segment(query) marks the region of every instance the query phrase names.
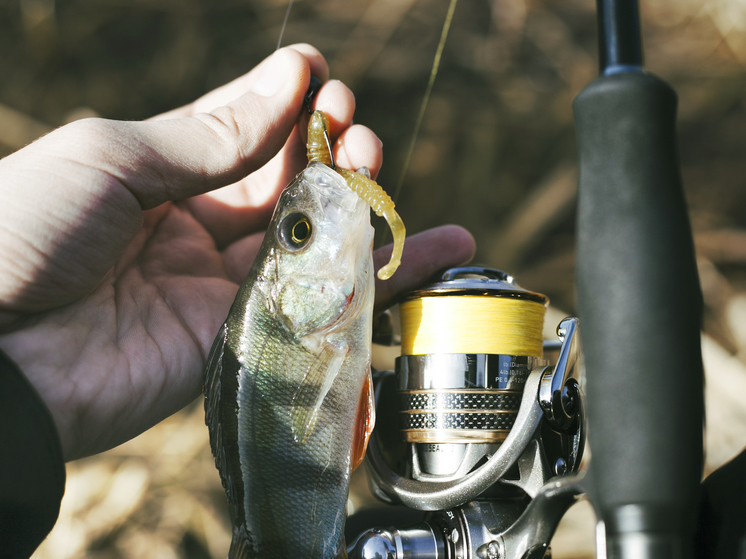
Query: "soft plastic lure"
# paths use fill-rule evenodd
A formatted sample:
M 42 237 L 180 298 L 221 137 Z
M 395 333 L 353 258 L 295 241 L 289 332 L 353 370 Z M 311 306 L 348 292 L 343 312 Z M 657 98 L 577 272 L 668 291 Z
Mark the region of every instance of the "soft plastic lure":
M 314 162 L 321 162 L 331 167 L 343 177 L 349 187 L 373 209 L 377 216 L 382 217 L 387 221 L 392 233 L 394 244 L 389 263 L 382 267 L 377 274 L 380 280 L 387 280 L 393 275 L 400 264 L 406 233 L 405 227 L 400 217 L 395 210 L 395 205 L 391 198 L 378 183 L 363 174 L 335 166 L 332 157 L 328 134 L 329 126 L 328 118 L 319 110 L 312 112 L 308 128 L 307 154 L 309 163 Z

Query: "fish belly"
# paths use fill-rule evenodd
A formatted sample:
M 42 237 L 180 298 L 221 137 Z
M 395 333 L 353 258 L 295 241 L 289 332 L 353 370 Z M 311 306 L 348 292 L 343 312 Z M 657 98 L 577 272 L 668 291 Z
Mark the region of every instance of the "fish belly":
M 298 389 L 316 356 L 298 343 L 290 343 L 268 319 L 254 322 L 264 325 L 254 331 L 247 331 L 244 337 L 247 341 L 239 358 L 241 365 L 236 400 L 238 448 L 243 494 L 237 498 L 239 504 L 232 548 L 236 557 L 332 559 L 344 555 L 343 535 L 351 469 L 351 455 L 357 409 L 367 375 L 369 357 L 364 339 L 368 329 L 364 323 L 352 325 L 346 339 L 351 349 L 323 401 L 309 435 L 302 442 L 295 439 L 292 427 L 292 411 L 295 406 L 310 404 L 298 401 Z

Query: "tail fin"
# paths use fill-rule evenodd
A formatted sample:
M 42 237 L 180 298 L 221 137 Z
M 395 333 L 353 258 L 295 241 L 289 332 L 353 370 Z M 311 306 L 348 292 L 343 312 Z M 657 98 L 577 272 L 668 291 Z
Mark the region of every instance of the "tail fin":
M 253 540 L 250 534 L 246 529 L 243 523 L 236 522 L 233 527 L 233 535 L 228 555 L 228 559 L 255 559 L 258 557 L 256 553 Z

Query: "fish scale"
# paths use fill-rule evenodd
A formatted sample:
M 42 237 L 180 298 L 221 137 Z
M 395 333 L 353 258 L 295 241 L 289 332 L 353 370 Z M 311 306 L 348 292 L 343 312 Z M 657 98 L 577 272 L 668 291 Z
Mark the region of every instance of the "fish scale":
M 344 520 L 338 522 L 338 511 L 346 506 L 347 494 L 339 490 L 349 477 L 351 438 L 339 430 L 352 424 L 356 407 L 340 405 L 340 401 L 355 402 L 363 387 L 349 382 L 356 371 L 342 371 L 337 377 L 319 412 L 326 419 L 314 431 L 307 442 L 301 445 L 293 440 L 290 423 L 290 411 L 297 386 L 302 380 L 300 373 L 308 369 L 315 356 L 297 344 L 288 346 L 285 340 L 260 332 L 248 331 L 248 338 L 270 336 L 257 369 L 252 375 L 243 375 L 239 383 L 238 410 L 239 440 L 243 442 L 240 453 L 242 473 L 245 479 L 259 480 L 263 491 L 260 503 L 253 502 L 251 493 L 246 492 L 244 508 L 262 519 L 259 533 L 267 548 L 261 556 L 275 548 L 281 552 L 278 557 L 287 556 L 300 546 L 296 539 L 323 538 L 316 526 L 334 526 L 334 531 L 325 538 L 338 543 Z M 324 557 L 337 550 L 335 544 L 331 550 L 323 539 L 308 550 L 315 556 Z M 297 527 L 299 522 L 303 522 L 307 507 L 316 511 L 310 518 L 310 535 Z M 272 367 L 263 367 L 263 361 L 279 361 L 289 376 L 279 376 Z M 331 442 L 349 438 L 349 445 L 338 444 L 333 450 Z M 330 466 L 332 451 L 340 455 L 333 457 L 342 463 Z M 247 362 L 260 357 L 247 351 Z M 255 312 L 264 313 L 259 305 L 254 304 Z M 291 506 L 276 506 L 283 503 Z

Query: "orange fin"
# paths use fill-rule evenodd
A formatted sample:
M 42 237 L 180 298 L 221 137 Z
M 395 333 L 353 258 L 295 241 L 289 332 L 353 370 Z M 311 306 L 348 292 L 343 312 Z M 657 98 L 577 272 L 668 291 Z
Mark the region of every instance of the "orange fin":
M 373 385 L 371 374 L 369 369 L 360 400 L 355 425 L 355 430 L 352 449 L 352 466 L 353 472 L 361 464 L 364 459 L 369 439 L 375 424 L 375 406 Z

